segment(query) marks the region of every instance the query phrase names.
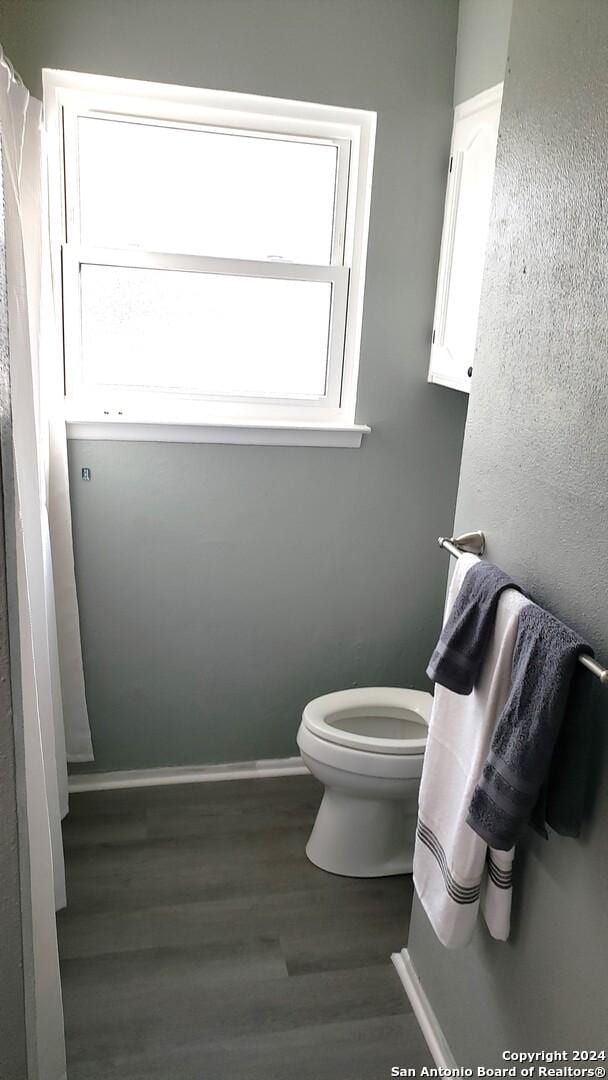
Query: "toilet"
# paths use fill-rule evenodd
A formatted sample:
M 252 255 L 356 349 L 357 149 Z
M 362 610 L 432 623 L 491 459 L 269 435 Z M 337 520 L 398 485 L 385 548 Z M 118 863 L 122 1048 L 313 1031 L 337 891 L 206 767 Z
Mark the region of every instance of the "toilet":
M 409 689 L 374 687 L 352 689 L 331 693 L 312 700 L 305 708 L 297 737 L 302 759 L 312 774 L 324 785 L 325 791 L 306 850 L 309 860 L 321 869 L 344 876 L 373 877 L 408 873 L 412 871 L 418 795 L 428 726 L 433 698 L 430 693 Z

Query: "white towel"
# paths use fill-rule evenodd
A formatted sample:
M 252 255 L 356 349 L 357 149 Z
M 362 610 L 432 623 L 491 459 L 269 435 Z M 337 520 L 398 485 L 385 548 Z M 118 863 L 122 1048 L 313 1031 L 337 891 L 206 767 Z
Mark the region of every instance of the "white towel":
M 509 936 L 512 887 L 511 880 L 514 849 L 508 852 L 491 850 L 466 822 L 470 801 L 487 755 L 493 731 L 509 691 L 513 653 L 520 611 L 530 602 L 516 590 L 507 590 L 500 597 L 494 627 L 478 684 L 470 695 L 462 696 L 436 684 L 425 754 L 419 801 L 419 815 L 413 867 L 415 888 L 438 938 L 446 947 L 453 948 L 467 944 L 472 936 L 480 906 L 491 935 L 502 941 Z M 477 556 L 465 555 L 459 558 L 449 587 L 445 619 L 468 571 L 477 560 Z

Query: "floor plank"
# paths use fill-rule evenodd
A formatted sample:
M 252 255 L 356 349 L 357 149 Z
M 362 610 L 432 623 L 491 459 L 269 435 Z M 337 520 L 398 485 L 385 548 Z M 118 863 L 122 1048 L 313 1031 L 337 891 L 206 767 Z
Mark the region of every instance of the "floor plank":
M 322 792 L 312 777 L 287 777 L 78 794 L 72 801 L 65 829 L 69 907 L 58 918 L 70 1080 L 223 1080 L 237 1075 L 242 1080 L 361 1080 L 388 1075 L 392 1064 L 419 1066 L 432 1063 L 388 956 L 406 942 L 412 892 L 411 878 L 350 879 L 325 873 L 308 863 L 304 850 Z
M 385 1080 L 393 1065 L 419 1068 L 432 1064 L 427 1048 L 414 1017 L 411 1013 L 301 1027 L 279 1032 L 265 1032 L 187 1047 L 168 1046 L 162 1057 L 146 1052 L 130 1054 L 128 1058 L 116 1057 L 102 1062 L 82 1062 L 78 1068 L 78 1080 L 371 1080 Z

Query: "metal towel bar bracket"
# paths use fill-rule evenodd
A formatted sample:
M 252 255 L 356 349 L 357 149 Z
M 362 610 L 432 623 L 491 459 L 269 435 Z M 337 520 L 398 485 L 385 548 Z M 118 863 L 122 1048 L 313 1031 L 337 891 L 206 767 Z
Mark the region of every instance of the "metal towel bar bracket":
M 475 531 L 451 538 L 439 537 L 438 542 L 439 546 L 445 549 L 456 558 L 467 552 L 481 556 L 485 551 L 485 534 L 481 531 Z M 597 661 L 586 655 L 582 655 L 578 658 L 580 663 L 595 675 L 602 685 L 608 686 L 608 670 L 600 665 Z

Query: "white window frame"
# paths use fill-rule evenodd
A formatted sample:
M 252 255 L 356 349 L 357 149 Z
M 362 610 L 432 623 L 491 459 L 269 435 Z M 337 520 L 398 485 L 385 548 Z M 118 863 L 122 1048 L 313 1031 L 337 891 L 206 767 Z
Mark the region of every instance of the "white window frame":
M 57 300 L 56 329 L 64 364 L 68 434 L 76 438 L 157 439 L 176 441 L 251 442 L 316 445 L 358 446 L 369 427 L 355 422 L 355 414 L 376 117 L 373 112 L 227 92 L 180 87 L 46 69 L 43 73 L 52 270 Z M 184 127 L 204 126 L 213 130 L 246 130 L 269 137 L 328 142 L 337 146 L 337 176 L 331 263 L 321 266 L 285 262 L 232 259 L 128 249 L 115 250 L 81 244 L 80 235 L 76 127 L 82 115 Z M 81 363 L 80 267 L 85 264 L 125 266 L 329 282 L 333 290 L 326 390 L 321 398 L 303 400 L 244 398 L 228 400 L 207 395 L 117 388 L 100 397 L 82 392 Z

